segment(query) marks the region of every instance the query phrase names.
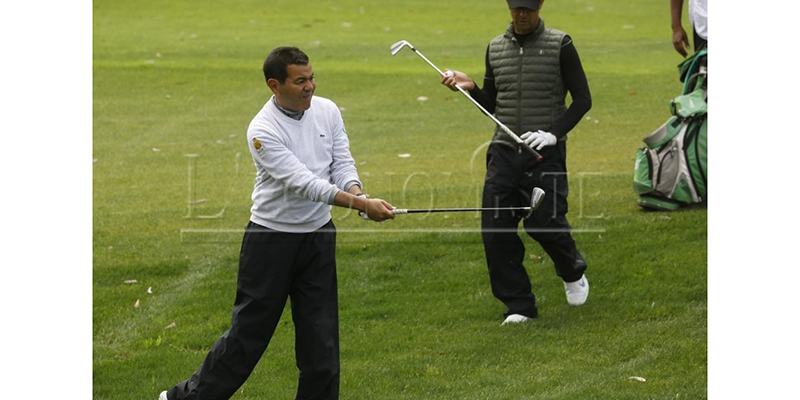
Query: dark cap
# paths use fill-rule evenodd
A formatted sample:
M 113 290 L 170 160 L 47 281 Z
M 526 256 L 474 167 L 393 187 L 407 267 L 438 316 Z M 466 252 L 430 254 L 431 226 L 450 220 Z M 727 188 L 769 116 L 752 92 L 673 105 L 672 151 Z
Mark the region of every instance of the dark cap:
M 507 0 L 508 5 L 509 9 L 523 8 L 527 8 L 533 10 L 538 10 L 541 4 L 540 0 Z

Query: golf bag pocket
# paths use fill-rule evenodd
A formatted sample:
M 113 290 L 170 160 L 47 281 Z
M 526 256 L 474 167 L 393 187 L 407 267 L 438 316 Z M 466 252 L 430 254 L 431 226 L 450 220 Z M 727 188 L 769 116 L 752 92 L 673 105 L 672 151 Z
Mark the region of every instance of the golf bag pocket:
M 674 184 L 678 178 L 681 161 L 680 149 L 675 144 L 663 148 L 659 151 L 655 151 L 658 157 L 658 166 L 655 170 L 655 178 L 654 187 L 657 192 L 669 196 L 671 195 L 674 188 Z
M 635 169 L 633 184 L 634 192 L 639 195 L 652 193 L 663 196 L 671 196 L 674 189 L 674 184 L 678 180 L 681 168 L 682 156 L 679 145 L 675 142 L 671 142 L 666 146 L 656 149 L 644 147 L 637 150 L 634 171 Z

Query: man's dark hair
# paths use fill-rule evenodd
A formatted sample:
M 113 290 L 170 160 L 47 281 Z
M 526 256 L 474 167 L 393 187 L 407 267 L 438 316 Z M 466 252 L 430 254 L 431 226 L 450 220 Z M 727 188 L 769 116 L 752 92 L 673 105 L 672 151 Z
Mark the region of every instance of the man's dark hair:
M 308 56 L 302 51 L 295 47 L 278 47 L 269 54 L 265 60 L 263 67 L 263 71 L 266 82 L 270 79 L 277 79 L 282 85 L 288 76 L 287 67 L 292 64 L 307 65 L 309 61 Z

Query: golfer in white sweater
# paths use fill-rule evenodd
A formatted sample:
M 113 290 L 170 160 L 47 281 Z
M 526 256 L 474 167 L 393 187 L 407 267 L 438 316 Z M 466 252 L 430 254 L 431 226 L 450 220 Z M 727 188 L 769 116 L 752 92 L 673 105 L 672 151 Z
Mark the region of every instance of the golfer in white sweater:
M 229 399 L 245 381 L 269 344 L 288 297 L 291 301 L 296 340 L 295 347 L 297 365 L 300 372 L 296 399 L 338 399 L 339 383 L 339 349 L 337 287 L 335 257 L 335 228 L 331 219 L 331 205 L 354 208 L 376 221 L 394 218 L 391 205 L 381 199 L 368 199 L 361 191 L 362 186 L 349 150 L 349 142 L 338 107 L 330 100 L 314 96 L 315 83 L 311 64 L 303 52 L 293 47 L 280 47 L 272 51 L 265 61 L 263 69 L 267 84 L 274 95 L 250 123 L 247 136 L 249 148 L 257 170 L 250 221 L 244 235 L 240 256 L 238 281 L 231 328 L 220 336 L 196 372 L 188 379 L 161 393 L 160 400 Z

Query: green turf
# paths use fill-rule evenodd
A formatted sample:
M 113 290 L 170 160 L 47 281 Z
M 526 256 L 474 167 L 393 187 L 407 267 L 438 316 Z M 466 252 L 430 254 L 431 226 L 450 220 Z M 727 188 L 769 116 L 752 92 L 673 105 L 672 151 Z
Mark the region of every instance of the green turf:
M 317 94 L 334 100 L 343 110 L 354 156 L 368 192 L 404 208 L 477 206 L 484 172 L 483 157 L 493 126 L 467 100 L 439 85 L 433 70 L 409 51 L 390 56 L 389 45 L 406 38 L 439 66 L 462 70 L 481 81 L 485 44 L 504 29 L 509 17 L 502 1 L 427 2 L 285 1 L 94 1 L 94 223 L 93 334 L 95 399 L 155 399 L 160 391 L 191 375 L 212 343 L 229 325 L 242 229 L 248 220 L 254 168 L 245 143 L 246 126 L 269 96 L 259 68 L 269 50 L 280 45 L 298 45 L 310 55 L 317 77 Z M 504 306 L 491 296 L 476 213 L 404 217 L 380 225 L 362 221 L 351 212 L 336 209 L 341 329 L 341 399 L 699 399 L 707 397 L 706 208 L 694 207 L 674 213 L 643 212 L 632 191 L 633 157 L 643 138 L 668 118 L 668 100 L 680 91 L 676 66 L 681 59 L 671 48 L 667 1 L 550 0 L 542 11 L 547 25 L 570 32 L 582 58 L 593 95 L 594 106 L 569 139 L 570 219 L 578 245 L 588 263 L 591 295 L 585 307 L 569 308 L 550 259 L 527 237 L 527 266 L 541 310 L 538 321 L 520 326 L 500 327 Z M 286 312 L 261 363 L 234 399 L 293 398 L 296 378 L 291 317 Z M 195 167 L 194 200 L 203 200 L 189 209 L 189 167 Z

